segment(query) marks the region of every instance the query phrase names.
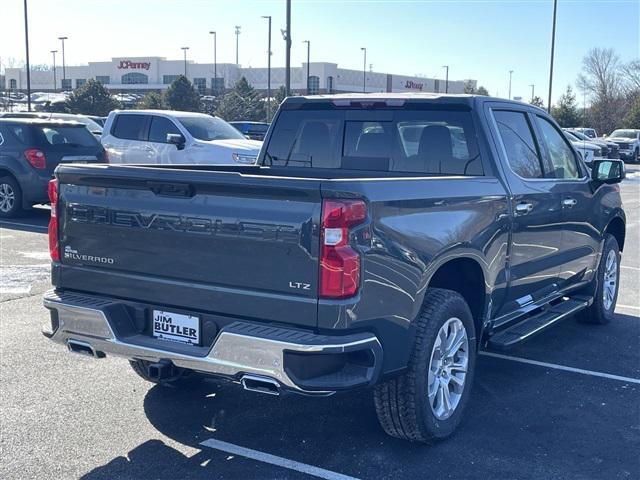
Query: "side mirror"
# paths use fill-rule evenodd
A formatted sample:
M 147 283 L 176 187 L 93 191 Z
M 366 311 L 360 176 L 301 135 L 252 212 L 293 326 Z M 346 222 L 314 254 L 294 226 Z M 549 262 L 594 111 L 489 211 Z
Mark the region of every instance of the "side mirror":
M 173 134 L 169 133 L 171 134 L 167 134 L 166 139 L 167 143 L 176 145 L 177 149 L 181 150 L 185 148 L 185 139 L 183 135 L 179 134 Z
M 593 160 L 591 167 L 591 174 L 592 180 L 600 183 L 613 184 L 621 182 L 625 177 L 625 171 L 624 162 L 620 160 L 609 160 L 603 159 L 601 160 Z

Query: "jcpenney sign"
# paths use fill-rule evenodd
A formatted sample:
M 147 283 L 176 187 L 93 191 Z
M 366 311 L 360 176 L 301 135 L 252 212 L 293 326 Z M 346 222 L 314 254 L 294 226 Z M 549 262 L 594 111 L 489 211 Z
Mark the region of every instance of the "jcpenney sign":
M 409 89 L 418 90 L 422 91 L 423 89 L 424 84 L 422 83 L 417 83 L 410 80 L 407 80 L 404 86 L 404 88 Z
M 149 62 L 133 62 L 129 60 L 121 60 L 117 68 L 120 69 L 140 69 L 149 70 L 151 63 Z

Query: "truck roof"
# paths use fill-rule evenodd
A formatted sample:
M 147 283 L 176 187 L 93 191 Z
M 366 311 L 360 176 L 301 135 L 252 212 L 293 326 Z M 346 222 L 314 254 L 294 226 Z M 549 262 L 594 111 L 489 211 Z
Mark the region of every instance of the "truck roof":
M 292 106 L 309 103 L 333 103 L 338 105 L 342 102 L 369 102 L 373 101 L 382 102 L 427 103 L 454 105 L 454 104 L 470 106 L 479 101 L 498 101 L 531 106 L 527 103 L 506 99 L 487 96 L 470 94 L 453 94 L 417 92 L 407 93 L 379 92 L 381 93 L 356 93 L 334 94 L 326 94 L 306 96 L 299 96 L 287 97 L 283 103 L 283 106 Z

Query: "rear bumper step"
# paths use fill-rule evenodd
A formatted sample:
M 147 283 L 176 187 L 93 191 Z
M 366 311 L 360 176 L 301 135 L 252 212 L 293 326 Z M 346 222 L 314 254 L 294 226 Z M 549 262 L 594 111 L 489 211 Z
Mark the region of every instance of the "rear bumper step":
M 190 354 L 162 349 L 162 340 L 150 344 L 148 336 L 143 346 L 132 337 L 119 338 L 114 327 L 116 320 L 112 316 L 117 300 L 69 292 L 48 291 L 44 297 L 44 305 L 55 319 L 55 330 L 43 333 L 53 341 L 65 345 L 72 351 L 100 358 L 106 354 L 158 363 L 170 363 L 174 366 L 230 378 L 243 384 L 246 389 L 268 393 L 287 391 L 315 395 L 328 395 L 336 391 L 374 384 L 377 379 L 382 363 L 382 348 L 376 336 L 370 333 L 360 333 L 338 336 L 320 335 L 305 331 L 237 321 L 222 328 L 205 356 Z M 309 362 L 304 361 L 308 354 Z

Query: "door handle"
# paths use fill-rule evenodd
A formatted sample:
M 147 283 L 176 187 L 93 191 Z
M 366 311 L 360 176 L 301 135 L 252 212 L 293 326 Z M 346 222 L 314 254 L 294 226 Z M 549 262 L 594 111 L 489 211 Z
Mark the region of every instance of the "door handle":
M 562 206 L 567 208 L 571 208 L 577 204 L 577 200 L 573 198 L 569 197 L 567 198 L 565 198 L 562 202 Z
M 529 213 L 533 210 L 533 204 L 524 202 L 522 202 L 517 204 L 515 208 L 517 216 L 518 215 L 525 215 Z

